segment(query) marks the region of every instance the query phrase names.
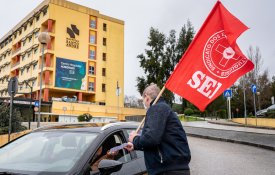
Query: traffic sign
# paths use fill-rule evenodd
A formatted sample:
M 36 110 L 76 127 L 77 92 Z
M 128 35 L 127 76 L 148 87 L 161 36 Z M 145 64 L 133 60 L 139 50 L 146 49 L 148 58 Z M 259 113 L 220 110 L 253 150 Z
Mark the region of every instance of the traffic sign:
M 225 90 L 223 94 L 224 96 L 224 97 L 228 98 L 229 96 L 231 99 L 232 95 L 232 90 L 230 89 L 226 89 L 228 90 Z
M 252 92 L 255 93 L 257 92 L 257 88 L 255 84 L 252 84 L 251 87 Z
M 35 107 L 39 107 L 39 101 L 35 101 L 34 104 Z

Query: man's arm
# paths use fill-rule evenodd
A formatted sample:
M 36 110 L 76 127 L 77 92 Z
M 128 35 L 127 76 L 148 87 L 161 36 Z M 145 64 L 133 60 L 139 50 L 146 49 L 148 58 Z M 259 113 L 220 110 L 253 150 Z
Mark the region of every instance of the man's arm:
M 140 150 L 151 148 L 157 146 L 161 142 L 164 131 L 165 131 L 167 119 L 171 110 L 165 105 L 155 105 L 157 106 L 153 106 L 148 110 L 147 115 L 146 124 L 146 128 L 144 128 L 143 134 L 140 136 L 135 136 L 132 141 L 135 149 Z

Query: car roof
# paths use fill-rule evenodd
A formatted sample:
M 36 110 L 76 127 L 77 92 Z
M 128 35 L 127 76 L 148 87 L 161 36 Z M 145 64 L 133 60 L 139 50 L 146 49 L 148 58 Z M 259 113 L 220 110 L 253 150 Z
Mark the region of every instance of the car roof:
M 104 124 L 90 123 L 77 123 L 59 124 L 49 125 L 38 128 L 34 130 L 34 132 L 45 131 L 62 131 L 81 132 L 102 132 L 108 129 L 114 129 L 133 128 L 137 128 L 137 127 L 139 123 L 137 122 L 119 122 L 115 123 Z

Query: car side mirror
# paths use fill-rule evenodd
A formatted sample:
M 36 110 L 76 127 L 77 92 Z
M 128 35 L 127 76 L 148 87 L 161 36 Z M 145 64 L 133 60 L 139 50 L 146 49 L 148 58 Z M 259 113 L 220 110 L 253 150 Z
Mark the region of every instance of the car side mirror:
M 112 160 L 111 160 L 104 159 L 100 161 L 98 166 L 99 172 L 100 170 L 101 175 L 110 175 L 111 173 L 119 171 L 122 167 L 123 163 L 118 161 Z

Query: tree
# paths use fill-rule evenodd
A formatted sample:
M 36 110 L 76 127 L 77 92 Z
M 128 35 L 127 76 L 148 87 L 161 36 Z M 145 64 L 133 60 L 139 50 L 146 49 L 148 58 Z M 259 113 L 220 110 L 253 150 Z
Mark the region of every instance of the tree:
M 168 37 L 154 28 L 150 28 L 149 39 L 147 43 L 149 49 L 145 49 L 145 54 L 141 54 L 136 57 L 139 59 L 140 65 L 144 70 L 145 76 L 137 77 L 137 89 L 142 96 L 142 93 L 148 84 L 152 83 L 156 83 L 160 88 L 163 87 L 166 82 L 170 76 L 174 69 L 174 68 L 193 39 L 194 30 L 189 20 L 186 25 L 182 28 L 178 39 L 177 39 L 175 30 L 171 30 Z M 163 96 L 171 106 L 174 99 L 174 95 L 171 91 L 165 90 Z
M 125 95 L 124 105 L 125 107 L 138 108 L 144 108 L 142 99 L 138 99 L 137 97 L 133 96 L 129 96 Z
M 83 114 L 79 116 L 78 117 L 78 121 L 81 122 L 88 122 L 93 118 L 91 114 L 87 113 Z
M 3 102 L 0 106 L 0 134 L 7 134 L 8 132 L 9 122 L 10 112 L 10 108 L 8 104 L 4 103 Z M 22 126 L 21 124 L 23 120 L 20 112 L 17 108 L 13 108 L 12 123 L 11 127 L 11 131 L 12 133 L 17 132 L 24 130 L 26 130 L 26 127 Z
M 186 25 L 184 25 L 181 29 L 179 36 L 177 47 L 177 56 L 174 64 L 173 67 L 173 69 L 182 57 L 191 43 L 194 37 L 195 32 L 194 28 L 189 20 L 188 20 Z M 189 102 L 186 99 L 182 98 L 181 99 L 182 103 L 182 107 L 183 109 L 187 108 Z

